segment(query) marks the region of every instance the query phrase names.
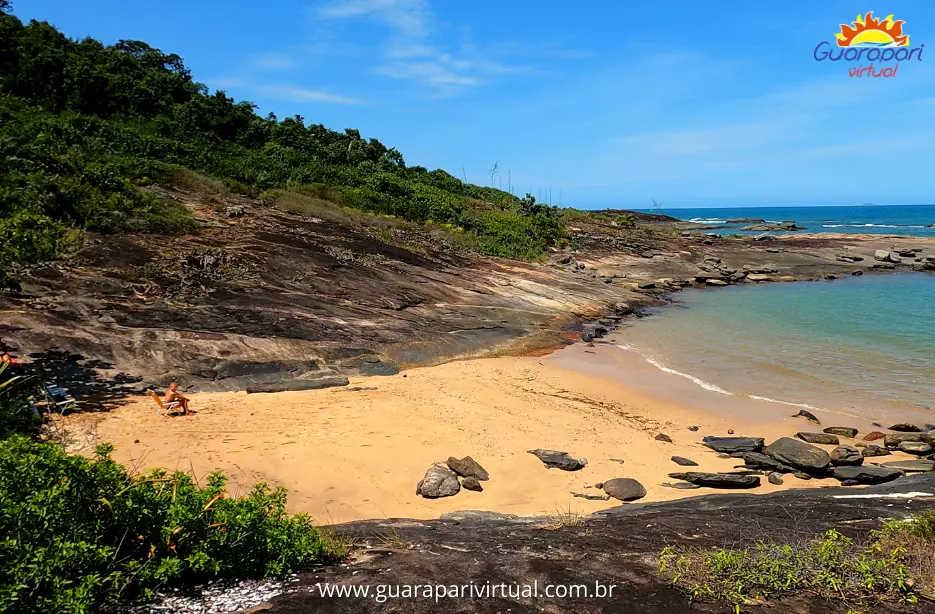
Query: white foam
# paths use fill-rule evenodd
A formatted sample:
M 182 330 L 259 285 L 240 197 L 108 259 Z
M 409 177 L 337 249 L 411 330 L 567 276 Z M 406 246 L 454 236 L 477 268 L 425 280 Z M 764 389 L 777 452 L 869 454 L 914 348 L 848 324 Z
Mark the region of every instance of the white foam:
M 786 401 L 779 400 L 768 397 L 755 395 L 747 395 L 752 399 L 798 407 L 813 410 L 821 410 L 823 409 L 804 403 L 798 403 Z
M 907 493 L 866 494 L 840 495 L 834 495 L 833 498 L 840 499 L 906 499 L 923 498 L 935 496 L 931 493 L 921 492 L 909 492 Z
M 683 373 L 665 366 L 651 358 L 647 357 L 644 357 L 648 362 L 663 372 L 679 376 L 690 380 L 699 386 L 707 390 L 727 395 L 733 394 L 713 384 L 707 382 L 689 374 Z

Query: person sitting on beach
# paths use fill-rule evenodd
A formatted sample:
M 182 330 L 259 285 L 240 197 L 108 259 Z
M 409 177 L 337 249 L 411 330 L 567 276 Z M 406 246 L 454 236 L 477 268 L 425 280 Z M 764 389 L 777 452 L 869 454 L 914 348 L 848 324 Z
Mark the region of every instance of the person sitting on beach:
M 191 413 L 189 409 L 189 399 L 178 392 L 178 384 L 172 381 L 169 386 L 165 396 L 165 401 L 167 405 L 173 402 L 177 402 L 182 407 L 184 415 L 187 415 Z

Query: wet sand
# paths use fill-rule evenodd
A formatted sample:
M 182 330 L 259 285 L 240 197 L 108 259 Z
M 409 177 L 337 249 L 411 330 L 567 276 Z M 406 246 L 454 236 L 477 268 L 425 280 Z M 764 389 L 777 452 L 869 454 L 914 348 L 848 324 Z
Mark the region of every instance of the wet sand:
M 682 490 L 663 487 L 669 472 L 685 471 L 669 459 L 676 454 L 698 461 L 700 471 L 731 471 L 740 461 L 720 458 L 699 443 L 703 436 L 735 434 L 767 437 L 767 441 L 802 430 L 820 430 L 800 418 L 791 418 L 793 407 L 710 392 L 683 378 L 661 372 L 637 356 L 609 344 L 576 344 L 549 356 L 471 360 L 411 370 L 392 377 L 354 377 L 349 388 L 267 394 L 207 393 L 191 395 L 196 416 L 157 418 L 152 400 L 139 398 L 108 414 L 80 415 L 67 419 L 66 426 L 89 453 L 95 440 L 116 444 L 115 458 L 135 468 L 165 467 L 191 472 L 199 478 L 217 469 L 230 475 L 232 493 L 243 492 L 258 480 L 288 488 L 290 509 L 310 513 L 320 524 L 377 518 L 432 518 L 449 511 L 475 509 L 524 515 L 585 514 L 620 504 L 616 501 L 591 501 L 573 497 L 572 492 L 603 494 L 592 485 L 616 477 L 636 477 L 647 489 L 646 501 L 660 501 L 714 492 L 710 489 Z M 431 500 L 415 496 L 416 485 L 432 462 L 470 455 L 491 473 L 482 493 L 463 490 L 455 497 Z M 547 468 L 527 451 L 536 447 L 560 450 L 588 460 L 587 467 L 574 473 Z M 766 482 L 752 492 L 837 484 L 836 480 L 801 480 L 789 475 L 781 487 Z M 822 424 L 840 424 L 870 431 L 870 421 L 821 414 Z M 658 433 L 669 434 L 674 444 L 653 439 Z

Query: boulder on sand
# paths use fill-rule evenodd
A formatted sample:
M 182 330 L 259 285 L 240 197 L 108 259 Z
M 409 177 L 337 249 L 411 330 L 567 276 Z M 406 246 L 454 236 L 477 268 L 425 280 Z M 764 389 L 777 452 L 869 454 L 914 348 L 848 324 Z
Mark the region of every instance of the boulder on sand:
M 922 437 L 921 433 L 892 433 L 890 434 L 886 434 L 884 438 L 884 445 L 888 448 L 894 449 L 899 447 L 900 444 L 904 442 L 917 442 L 922 441 Z
M 921 441 L 904 441 L 899 444 L 898 449 L 903 452 L 914 455 L 923 456 L 931 453 L 933 449 L 931 445 Z
M 434 463 L 427 471 L 423 479 L 417 487 L 417 494 L 425 498 L 438 498 L 456 495 L 460 490 L 461 487 L 457 475 L 445 465 L 441 463 Z
M 820 421 L 815 415 L 808 411 L 803 409 L 797 413 L 791 416 L 794 417 L 802 417 L 806 418 L 810 422 L 820 425 Z
M 678 456 L 672 456 L 671 459 L 673 462 L 681 466 L 698 466 L 698 463 L 690 459 L 684 457 Z
M 869 444 L 862 451 L 862 455 L 865 457 L 876 457 L 881 456 L 892 455 L 889 449 L 873 444 Z
M 672 439 L 666 434 L 662 433 L 655 435 L 654 439 L 658 441 L 668 442 L 669 443 L 673 443 Z
M 837 436 L 825 433 L 797 432 L 795 437 L 807 443 L 825 445 L 839 445 L 839 440 Z
M 764 454 L 755 452 L 745 452 L 742 457 L 747 468 L 782 473 L 791 473 L 796 471 L 796 469 L 788 466 Z
M 646 494 L 646 489 L 641 483 L 634 479 L 628 478 L 614 478 L 603 483 L 603 489 L 605 493 L 621 501 L 631 501 L 643 498 Z
M 874 441 L 885 438 L 885 434 L 879 431 L 873 431 L 866 434 L 862 439 L 865 441 Z
M 837 447 L 830 453 L 831 463 L 836 466 L 851 465 L 862 465 L 864 457 L 859 449 L 853 446 L 843 445 Z
M 570 456 L 567 452 L 542 449 L 534 449 L 527 452 L 536 456 L 545 464 L 547 468 L 557 468 L 567 471 L 577 471 L 587 465 L 587 459 L 576 459 Z
M 703 438 L 703 445 L 715 451 L 729 454 L 737 452 L 741 453 L 746 452 L 758 452 L 763 448 L 764 438 L 754 437 L 727 437 L 707 436 Z
M 858 429 L 851 427 L 830 426 L 823 429 L 823 433 L 849 438 L 855 438 L 858 433 Z
M 469 455 L 461 459 L 453 457 L 449 457 L 446 463 L 450 469 L 460 476 L 464 478 L 472 477 L 480 481 L 484 481 L 489 480 L 489 473 Z
M 831 459 L 828 453 L 821 449 L 802 441 L 786 437 L 783 437 L 775 441 L 765 448 L 764 453 L 782 463 L 809 473 L 821 472 L 826 470 L 830 465 Z
M 889 430 L 894 431 L 906 433 L 917 433 L 922 431 L 922 429 L 916 425 L 905 423 L 897 423 L 889 427 Z
M 683 480 L 697 485 L 715 488 L 740 489 L 754 488 L 760 486 L 760 477 L 752 475 L 743 475 L 723 473 L 684 472 L 686 473 L 671 473 L 667 476 L 673 479 Z
M 482 486 L 476 477 L 466 477 L 462 480 L 461 484 L 464 489 L 473 491 L 478 492 L 482 492 L 483 490 Z
M 894 468 L 875 466 L 842 466 L 834 468 L 834 477 L 842 482 L 849 481 L 854 481 L 860 484 L 877 484 L 893 480 L 904 475 L 903 471 Z

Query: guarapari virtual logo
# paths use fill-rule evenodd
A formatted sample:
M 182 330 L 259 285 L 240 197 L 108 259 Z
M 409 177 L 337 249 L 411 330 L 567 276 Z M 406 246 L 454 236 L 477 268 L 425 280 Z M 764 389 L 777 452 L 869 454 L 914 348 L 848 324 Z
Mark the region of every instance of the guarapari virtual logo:
M 910 47 L 910 36 L 903 31 L 904 21 L 895 19 L 892 14 L 883 19 L 874 18 L 872 12 L 868 12 L 864 15 L 858 15 L 855 21 L 849 25 L 841 24 L 841 31 L 835 34 L 836 44 L 829 42 L 823 42 L 816 46 L 813 54 L 816 61 L 845 62 L 850 77 L 890 78 L 896 76 L 901 62 L 923 61 L 924 44 L 917 47 Z

